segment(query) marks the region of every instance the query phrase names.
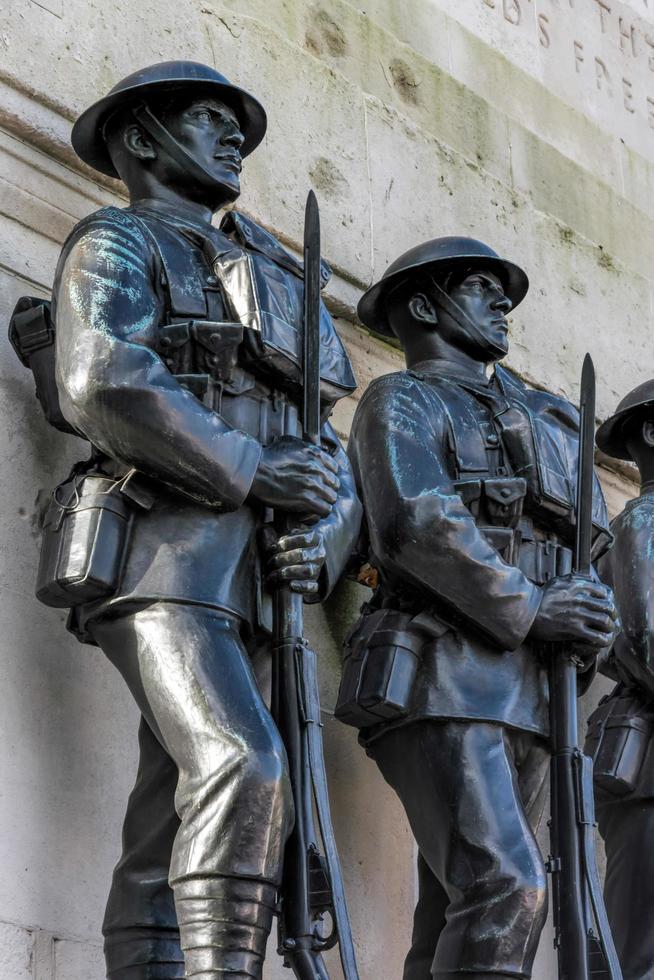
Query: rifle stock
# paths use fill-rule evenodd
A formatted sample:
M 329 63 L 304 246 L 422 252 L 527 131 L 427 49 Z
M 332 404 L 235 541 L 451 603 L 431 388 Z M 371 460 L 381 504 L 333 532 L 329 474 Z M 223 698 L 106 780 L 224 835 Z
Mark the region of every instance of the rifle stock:
M 273 621 L 273 679 L 272 710 L 286 748 L 295 809 L 295 825 L 286 846 L 279 918 L 279 953 L 299 980 L 330 980 L 321 954 L 338 943 L 344 980 L 359 980 L 339 861 L 331 820 L 323 752 L 319 694 L 315 654 L 303 637 L 303 596 L 281 588 L 275 595 Z M 307 201 L 305 228 L 305 311 L 303 354 L 303 439 L 316 444 L 320 443 L 320 243 L 318 206 L 312 191 Z M 275 521 L 276 533 L 284 534 L 293 528 L 286 517 Z M 324 856 L 319 843 L 313 811 L 317 814 Z M 332 919 L 329 932 L 323 931 L 325 913 Z
M 552 876 L 555 943 L 558 954 L 559 980 L 623 980 L 607 919 L 596 862 L 594 832 L 595 823 L 592 776 L 592 760 L 583 754 L 578 741 L 577 688 L 577 662 L 573 650 L 565 645 L 549 648 L 550 721 L 552 754 L 551 765 L 551 854 L 547 867 Z M 591 576 L 592 512 L 594 468 L 595 381 L 592 359 L 586 355 L 582 373 L 580 435 L 576 513 L 576 540 L 574 570 L 576 575 Z

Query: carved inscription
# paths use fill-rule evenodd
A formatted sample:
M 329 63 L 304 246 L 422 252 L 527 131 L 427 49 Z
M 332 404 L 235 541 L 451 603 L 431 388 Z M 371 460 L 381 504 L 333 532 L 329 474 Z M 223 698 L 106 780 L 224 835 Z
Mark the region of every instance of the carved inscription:
M 650 0 L 632 0 L 629 6 L 622 0 L 477 0 L 483 7 L 494 12 L 494 16 L 525 36 L 531 30 L 535 43 L 553 59 L 552 72 L 561 66 L 561 76 L 579 87 L 579 100 L 587 104 L 589 99 L 596 102 L 598 110 L 616 120 L 614 113 L 624 113 L 625 123 L 630 118 L 641 125 L 643 131 L 654 130 L 654 10 L 650 9 Z M 574 97 L 572 90 L 565 90 L 565 97 Z M 654 146 L 654 133 L 650 137 Z

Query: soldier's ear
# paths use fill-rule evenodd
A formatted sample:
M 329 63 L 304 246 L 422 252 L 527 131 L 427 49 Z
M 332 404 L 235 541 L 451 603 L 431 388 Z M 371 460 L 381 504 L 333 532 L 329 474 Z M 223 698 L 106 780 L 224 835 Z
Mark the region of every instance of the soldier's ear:
M 436 308 L 427 295 L 423 293 L 416 293 L 411 298 L 408 305 L 410 312 L 414 319 L 432 326 L 438 323 Z
M 654 448 L 654 420 L 645 420 L 642 425 L 642 437 L 645 445 Z
M 157 155 L 156 151 L 152 142 L 138 124 L 134 123 L 127 126 L 123 133 L 123 144 L 128 152 L 133 156 L 143 160 L 149 160 L 156 159 Z

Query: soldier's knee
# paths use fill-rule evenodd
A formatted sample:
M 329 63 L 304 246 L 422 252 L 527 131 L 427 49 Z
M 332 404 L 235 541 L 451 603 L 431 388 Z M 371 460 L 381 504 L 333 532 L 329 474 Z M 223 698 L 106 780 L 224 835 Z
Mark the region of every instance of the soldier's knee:
M 245 807 L 250 799 L 260 808 L 262 800 L 269 799 L 273 806 L 284 805 L 290 796 L 290 781 L 285 750 L 281 739 L 275 731 L 265 729 L 254 736 L 251 732 L 249 737 L 231 737 L 226 739 L 223 731 L 216 733 L 216 751 L 207 750 L 207 744 L 200 760 L 197 782 L 197 790 L 201 796 L 208 796 L 214 793 L 224 794 L 228 786 L 228 792 L 234 799 L 238 798 Z
M 274 736 L 271 732 L 271 737 L 250 747 L 242 762 L 241 783 L 243 794 L 255 800 L 269 799 L 274 806 L 287 809 L 292 798 L 286 753 L 281 738 Z
M 539 929 L 543 926 L 547 917 L 548 905 L 548 886 L 545 868 L 542 862 L 532 861 L 527 867 L 523 868 L 516 881 L 516 891 L 519 905 L 525 917 L 530 919 L 534 928 Z
M 256 744 L 251 745 L 242 760 L 243 779 L 251 787 L 253 792 L 269 787 L 273 788 L 280 787 L 288 780 L 288 766 L 286 760 L 286 753 L 281 740 L 271 737 L 267 739 L 259 739 Z

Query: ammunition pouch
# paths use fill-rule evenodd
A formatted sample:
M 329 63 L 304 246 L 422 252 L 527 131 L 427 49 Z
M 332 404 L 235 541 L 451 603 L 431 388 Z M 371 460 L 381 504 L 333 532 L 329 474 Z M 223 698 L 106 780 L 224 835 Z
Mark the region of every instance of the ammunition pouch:
M 237 370 L 239 348 L 243 340 L 243 326 L 239 323 L 198 320 L 188 320 L 163 326 L 159 330 L 157 351 L 174 375 L 205 375 L 209 378 L 228 384 L 232 383 Z
M 490 477 L 482 479 L 461 480 L 453 485 L 479 525 L 508 528 L 516 528 L 522 515 L 527 486 L 526 480 L 518 477 L 509 477 L 503 478 Z
M 264 445 L 268 445 L 273 439 L 292 432 L 297 426 L 297 411 L 286 394 L 269 386 L 238 365 L 244 331 L 241 323 L 199 321 L 189 320 L 160 327 L 157 351 L 179 383 L 188 389 L 209 409 L 219 414 L 232 427 L 248 433 Z
M 543 533 L 536 529 L 531 518 L 522 515 L 528 488 L 526 479 L 518 477 L 490 478 L 457 481 L 454 486 L 475 519 L 479 529 L 505 562 L 518 567 L 535 585 L 543 585 L 554 577 L 570 573 L 572 569 L 572 550 L 560 543 L 557 535 Z
M 364 613 L 349 633 L 345 641 L 343 671 L 334 715 L 344 723 L 360 729 L 384 722 L 391 722 L 407 715 L 424 645 L 447 631 L 448 627 L 429 615 L 415 615 L 391 609 L 380 609 L 370 613 L 364 606 Z
M 51 305 L 49 301 L 34 297 L 22 297 L 18 302 L 12 314 L 9 327 L 9 340 L 21 363 L 32 372 L 36 385 L 36 396 L 40 403 L 44 414 L 48 422 L 57 429 L 68 434 L 80 435 L 71 427 L 62 414 L 55 378 L 55 331 L 50 311 Z
M 589 719 L 585 751 L 593 760 L 594 783 L 598 790 L 615 797 L 624 797 L 638 790 L 640 777 L 650 744 L 654 735 L 654 706 L 652 702 L 646 703 L 638 696 L 630 696 L 626 693 L 622 696 L 611 695 L 602 700 Z
M 55 489 L 42 520 L 42 541 L 36 588 L 37 598 L 46 605 L 62 608 L 70 608 L 110 596 L 118 589 L 127 552 L 132 518 L 135 508 L 150 509 L 155 501 L 144 477 L 132 471 L 118 481 L 99 474 L 83 474 L 78 471 Z

